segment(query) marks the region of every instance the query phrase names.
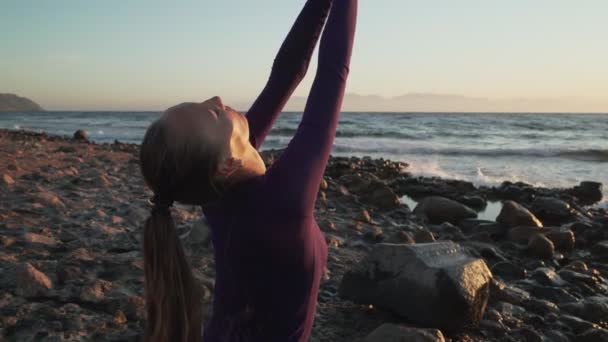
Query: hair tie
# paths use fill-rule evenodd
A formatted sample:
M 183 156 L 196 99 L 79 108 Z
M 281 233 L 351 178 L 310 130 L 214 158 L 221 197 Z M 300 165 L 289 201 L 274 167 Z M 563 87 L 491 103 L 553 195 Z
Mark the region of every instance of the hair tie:
M 168 216 L 170 215 L 170 207 L 172 207 L 174 202 L 173 200 L 169 198 L 165 198 L 165 196 L 161 196 L 158 194 L 156 194 L 148 201 L 153 205 L 151 210 L 153 213 L 157 213 Z

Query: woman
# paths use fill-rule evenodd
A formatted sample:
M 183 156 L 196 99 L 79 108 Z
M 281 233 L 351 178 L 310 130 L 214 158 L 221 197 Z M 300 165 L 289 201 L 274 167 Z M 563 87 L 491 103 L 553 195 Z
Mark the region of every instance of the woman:
M 147 184 L 154 192 L 154 208 L 144 227 L 145 290 L 148 319 L 145 335 L 147 341 L 199 341 L 202 311 L 197 287 L 181 246 L 169 208 L 174 201 L 201 206 L 211 228 L 216 268 L 216 280 L 212 314 L 203 331 L 203 342 L 233 341 L 308 341 L 313 323 L 320 281 L 327 259 L 327 245 L 313 216 L 315 200 L 334 139 L 348 72 L 356 22 L 357 0 L 308 0 L 276 56 L 268 83 L 245 117 L 237 113 L 216 97 L 201 103 L 184 103 L 170 108 L 148 128 L 141 146 L 141 170 Z M 267 170 L 258 151 L 284 105 L 304 76 L 326 18 L 327 22 L 320 44 L 318 70 L 297 132 L 281 156 Z

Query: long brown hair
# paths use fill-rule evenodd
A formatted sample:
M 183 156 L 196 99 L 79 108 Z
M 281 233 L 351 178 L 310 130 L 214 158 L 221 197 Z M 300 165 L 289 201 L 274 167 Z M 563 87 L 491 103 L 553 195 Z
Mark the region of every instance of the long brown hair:
M 153 212 L 144 223 L 143 246 L 145 284 L 145 298 L 147 314 L 147 322 L 144 333 L 144 342 L 187 342 L 200 341 L 202 328 L 202 294 L 200 286 L 194 277 L 177 232 L 175 223 L 171 215 Z M 213 182 L 213 176 L 219 161 L 219 149 L 200 140 L 200 135 L 170 136 L 165 116 L 149 125 L 142 142 L 140 152 L 140 166 L 145 182 L 155 193 L 184 204 L 199 205 L 217 198 L 221 191 L 218 185 Z

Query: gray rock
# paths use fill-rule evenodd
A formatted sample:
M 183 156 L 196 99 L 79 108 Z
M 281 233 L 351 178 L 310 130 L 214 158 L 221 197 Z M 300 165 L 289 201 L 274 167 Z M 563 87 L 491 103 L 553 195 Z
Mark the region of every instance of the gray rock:
M 526 226 L 539 227 L 543 227 L 542 222 L 533 214 L 529 210 L 517 203 L 513 201 L 508 200 L 503 202 L 503 206 L 500 213 L 496 219 L 497 222 L 507 227 Z
M 477 217 L 477 213 L 472 209 L 458 202 L 439 196 L 431 196 L 425 198 L 419 202 L 413 211 L 413 213 L 421 217 L 427 218 L 429 222 L 433 224 L 439 224 L 445 222 L 449 222 L 455 224 L 464 219 Z
M 402 342 L 406 341 L 411 342 L 444 342 L 445 339 L 441 331 L 436 329 L 426 329 L 407 327 L 401 325 L 386 323 L 376 329 L 365 338 L 362 342 Z
M 578 198 L 581 204 L 586 205 L 590 205 L 598 202 L 602 200 L 603 196 L 602 191 L 603 183 L 588 181 L 583 181 L 577 186 L 576 186 L 570 191 L 572 195 Z
M 341 297 L 360 303 L 373 304 L 381 308 L 387 309 L 423 326 L 430 326 L 452 331 L 457 331 L 466 326 L 478 324 L 483 315 L 489 294 L 489 286 L 492 276 L 484 261 L 470 257 L 462 247 L 450 241 L 411 245 L 383 244 L 375 245 L 368 257 L 344 275 L 340 288 Z

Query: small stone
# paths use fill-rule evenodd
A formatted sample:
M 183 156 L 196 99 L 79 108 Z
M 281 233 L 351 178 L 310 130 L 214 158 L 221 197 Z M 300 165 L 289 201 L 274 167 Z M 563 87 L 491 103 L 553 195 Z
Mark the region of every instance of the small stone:
M 88 135 L 85 130 L 79 129 L 73 135 L 73 139 L 75 140 L 84 141 L 88 141 Z
M 426 329 L 410 327 L 389 323 L 385 323 L 376 329 L 365 338 L 362 342 L 440 342 L 444 342 L 445 339 L 441 331 L 436 329 Z
M 427 230 L 418 230 L 414 232 L 414 239 L 416 243 L 428 243 L 436 241 L 435 237 L 433 233 Z
M 58 243 L 54 238 L 48 237 L 44 235 L 33 233 L 25 233 L 24 236 L 24 240 L 27 242 L 34 244 L 38 244 L 52 247 L 57 245 Z
M 127 322 L 127 318 L 124 313 L 120 310 L 118 310 L 114 313 L 112 322 L 119 325 L 125 324 Z
M 48 206 L 57 207 L 61 207 L 61 208 L 65 207 L 65 205 L 61 199 L 56 195 L 50 192 L 40 192 L 35 195 L 35 196 L 37 200 L 44 204 Z
M 555 249 L 553 242 L 543 235 L 541 234 L 537 234 L 531 238 L 528 244 L 527 249 L 528 253 L 536 257 L 543 259 L 548 259 L 552 258 L 554 253 Z
M 524 278 L 526 275 L 526 270 L 508 261 L 502 261 L 492 266 L 491 270 L 494 275 L 498 275 L 502 278 L 511 280 Z
M 104 297 L 106 291 L 112 287 L 112 283 L 104 280 L 98 279 L 92 284 L 83 288 L 80 294 L 80 300 L 85 301 L 96 303 L 100 302 Z
M 11 176 L 7 174 L 3 174 L 2 180 L 5 185 L 11 185 L 15 183 L 15 182 Z
M 53 288 L 51 280 L 42 272 L 37 269 L 29 263 L 25 263 L 17 266 L 15 271 L 16 281 L 16 288 L 15 290 L 16 294 L 26 297 L 34 297 L 44 293 Z
M 111 215 L 111 220 L 112 224 L 120 224 L 124 222 L 124 219 L 121 217 L 113 215 L 112 217 Z
M 328 183 L 326 179 L 322 179 L 320 185 L 320 189 L 323 190 L 327 190 L 328 188 Z
M 372 220 L 370 215 L 368 211 L 364 209 L 363 208 L 356 220 L 367 223 L 372 223 Z
M 608 240 L 604 241 L 601 241 L 594 245 L 591 249 L 591 253 L 593 257 L 602 260 L 608 260 Z
M 562 279 L 556 272 L 546 267 L 540 267 L 535 270 L 530 274 L 530 278 L 536 281 L 541 285 L 557 287 L 563 286 L 568 283 Z

